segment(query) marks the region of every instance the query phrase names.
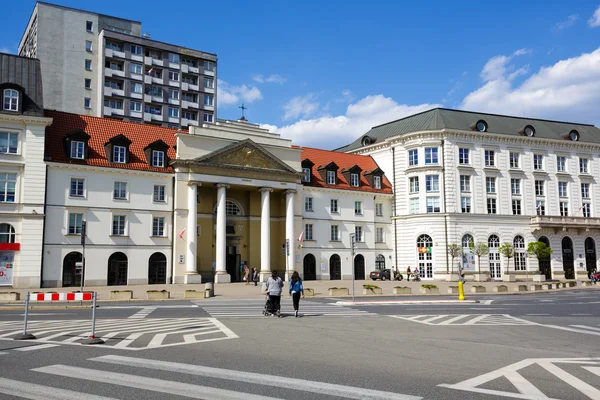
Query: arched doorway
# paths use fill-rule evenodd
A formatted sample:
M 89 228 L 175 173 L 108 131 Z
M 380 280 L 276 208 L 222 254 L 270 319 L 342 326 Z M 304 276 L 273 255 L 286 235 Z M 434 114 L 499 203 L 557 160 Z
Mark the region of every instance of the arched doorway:
M 591 273 L 596 267 L 596 257 L 595 242 L 593 238 L 589 237 L 585 239 L 585 246 L 586 264 L 587 274 L 589 277 Z
M 330 257 L 329 263 L 330 271 L 330 280 L 341 280 L 341 260 L 339 256 L 340 255 L 335 254 Z
M 433 279 L 432 247 L 433 243 L 432 238 L 428 235 L 420 235 L 417 240 L 418 264 L 419 274 L 421 278 Z
M 167 267 L 167 263 L 166 256 L 162 253 L 157 252 L 151 255 L 149 259 L 148 276 L 148 284 L 166 284 Z
M 385 269 L 385 258 L 382 254 L 378 254 L 376 258 L 376 268 L 377 270 L 381 270 Z
M 489 264 L 490 278 L 493 280 L 498 280 L 502 278 L 501 269 L 501 259 L 499 250 L 500 242 L 500 238 L 496 235 L 490 235 L 488 239 L 488 254 Z
M 115 252 L 109 258 L 108 263 L 107 286 L 122 285 L 127 285 L 128 267 L 128 261 L 127 257 L 124 253 L 120 252 Z
M 307 281 L 310 280 L 316 280 L 316 261 L 315 256 L 311 254 L 307 254 L 304 258 L 303 265 L 303 280 Z
M 564 237 L 562 240 L 562 248 L 563 268 L 565 276 L 565 279 L 574 279 L 575 276 L 574 271 L 574 264 L 573 243 L 570 237 Z
M 548 280 L 552 279 L 551 272 L 551 259 L 549 255 L 548 256 L 538 259 L 540 273 L 544 275 L 545 275 L 546 280 Z M 550 247 L 550 243 L 547 237 L 543 236 L 538 239 L 538 241 L 544 243 L 546 246 Z
M 63 264 L 63 270 L 62 287 L 81 287 L 81 275 L 76 275 L 75 271 L 76 269 L 76 263 L 81 262 L 82 260 L 82 253 L 78 252 L 70 252 L 64 257 Z
M 365 263 L 364 256 L 359 254 L 355 256 L 354 261 L 354 276 L 355 280 L 364 280 L 365 278 Z
M 476 270 L 475 261 L 475 255 L 471 251 L 471 246 L 474 246 L 474 240 L 473 236 L 469 234 L 465 234 L 462 238 L 461 242 L 462 244 L 462 266 L 465 271 L 470 271 L 474 272 Z

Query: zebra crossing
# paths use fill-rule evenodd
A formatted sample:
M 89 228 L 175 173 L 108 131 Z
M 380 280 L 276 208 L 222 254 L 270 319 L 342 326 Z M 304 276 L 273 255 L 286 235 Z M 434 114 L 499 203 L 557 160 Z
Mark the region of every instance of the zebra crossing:
M 108 400 L 125 396 L 122 389 L 129 388 L 137 389 L 139 398 L 157 398 L 163 394 L 173 395 L 196 399 L 225 400 L 239 399 L 250 400 L 296 399 L 315 398 L 323 399 L 334 398 L 385 400 L 420 400 L 422 397 L 365 388 L 265 374 L 150 359 L 127 357 L 114 354 L 87 359 L 84 366 L 75 366 L 60 364 L 46 365 L 30 369 L 27 377 L 36 383 L 32 383 L 0 377 L 0 394 L 11 395 L 32 399 L 47 399 L 64 400 L 78 398 L 97 400 Z M 40 384 L 46 378 L 51 376 L 68 378 L 71 382 L 69 390 Z M 109 369 L 115 365 L 119 372 L 114 372 Z M 161 371 L 158 375 L 152 371 Z M 187 376 L 194 377 L 191 381 Z
M 428 325 L 449 326 L 463 326 L 476 325 L 499 326 L 516 326 L 539 325 L 539 324 L 505 314 L 450 314 L 420 315 L 391 315 L 390 317 L 419 323 Z
M 213 318 L 157 318 L 145 319 L 138 318 L 134 319 L 96 319 L 95 336 L 102 339 L 105 343 L 99 346 L 125 350 L 141 350 L 238 338 L 236 334 L 219 321 Z M 36 336 L 35 342 L 74 345 L 82 345 L 81 341 L 88 338 L 91 334 L 91 325 L 90 320 L 41 320 L 28 322 L 28 332 Z M 23 332 L 23 323 L 19 321 L 2 321 L 0 325 L 0 340 L 11 340 L 16 335 Z
M 197 302 L 198 305 L 213 318 L 265 318 L 262 313 L 266 299 L 255 300 L 236 300 L 213 302 L 209 305 L 204 302 Z M 378 314 L 349 307 L 340 306 L 333 303 L 325 303 L 302 300 L 300 303 L 300 310 L 299 315 L 302 317 L 340 317 L 379 316 Z M 281 299 L 281 311 L 282 317 L 290 316 L 294 315 L 293 305 L 291 299 Z

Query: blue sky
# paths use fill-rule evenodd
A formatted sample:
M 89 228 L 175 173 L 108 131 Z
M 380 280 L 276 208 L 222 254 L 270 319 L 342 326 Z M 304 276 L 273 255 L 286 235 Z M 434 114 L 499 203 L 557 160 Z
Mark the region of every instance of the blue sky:
M 166 8 L 163 1 L 92 0 L 55 0 L 59 4 L 141 21 L 143 30 L 154 39 L 218 54 L 219 87 L 218 118 L 234 119 L 240 116 L 239 106 L 243 101 L 248 108 L 247 117 L 251 122 L 260 123 L 302 145 L 333 148 L 350 142 L 373 126 L 436 106 L 506 114 L 600 124 L 600 0 L 556 1 L 421 1 L 294 1 L 215 1 L 208 7 L 191 0 L 173 0 Z M 0 26 L 0 48 L 14 53 L 35 3 L 31 0 L 5 1 L 1 7 L 4 22 Z

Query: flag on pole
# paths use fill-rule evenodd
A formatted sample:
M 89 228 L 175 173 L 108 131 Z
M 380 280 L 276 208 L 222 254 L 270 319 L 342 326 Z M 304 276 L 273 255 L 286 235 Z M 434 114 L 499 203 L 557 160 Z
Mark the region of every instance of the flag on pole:
M 151 74 L 153 70 L 153 66 L 150 70 L 148 70 L 147 74 Z
M 178 236 L 180 237 L 178 238 L 183 238 L 184 233 L 185 231 L 185 227 Z
M 303 237 L 304 231 L 302 231 L 298 239 L 298 240 L 301 244 L 303 240 Z

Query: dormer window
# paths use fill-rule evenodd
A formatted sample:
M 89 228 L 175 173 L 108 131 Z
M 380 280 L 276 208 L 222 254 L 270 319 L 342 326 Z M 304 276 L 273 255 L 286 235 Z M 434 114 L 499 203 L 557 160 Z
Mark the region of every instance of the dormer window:
M 123 146 L 113 146 L 113 162 L 116 163 L 126 163 L 126 154 L 127 148 Z
M 70 154 L 70 158 L 75 159 L 84 159 L 85 157 L 85 143 L 80 141 L 72 141 L 71 144 Z
M 167 151 L 169 147 L 165 142 L 160 139 L 156 141 L 151 143 L 143 149 L 148 165 L 155 168 L 163 168 L 167 167 L 169 162 L 168 158 Z
M 375 168 L 375 169 L 368 171 L 364 171 L 364 176 L 368 183 L 373 189 L 377 190 L 381 190 L 382 188 L 382 178 L 384 174 L 382 170 L 379 168 Z
M 358 187 L 359 185 L 359 174 L 355 173 L 351 173 L 350 178 L 351 178 L 350 181 L 352 187 Z
M 8 111 L 18 111 L 19 92 L 17 90 L 11 89 L 5 89 L 3 93 L 3 110 Z
M 311 180 L 311 169 L 309 168 L 302 168 L 303 174 L 302 182 L 310 182 Z
M 155 167 L 163 168 L 165 163 L 165 155 L 164 151 L 154 150 L 153 149 L 152 156 L 152 166 Z
M 64 137 L 63 142 L 65 154 L 68 158 L 76 160 L 86 160 L 88 157 L 88 143 L 90 136 L 82 130 L 78 129 L 68 134 Z
M 327 171 L 327 184 L 331 185 L 335 185 L 336 183 L 336 172 L 334 171 Z
M 104 145 L 106 156 L 109 162 L 122 164 L 126 164 L 130 162 L 129 159 L 130 155 L 129 151 L 129 147 L 132 141 L 122 134 L 118 134 L 117 136 L 113 137 L 106 143 Z M 152 161 L 148 159 L 149 163 Z
M 374 189 L 381 189 L 381 176 L 373 176 L 373 185 Z

